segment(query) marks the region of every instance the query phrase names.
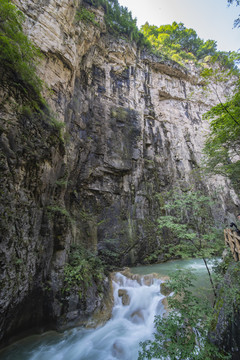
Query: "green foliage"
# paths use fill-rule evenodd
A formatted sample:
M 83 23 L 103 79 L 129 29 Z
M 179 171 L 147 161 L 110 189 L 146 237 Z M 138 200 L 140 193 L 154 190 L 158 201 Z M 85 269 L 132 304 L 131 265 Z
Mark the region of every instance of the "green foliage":
M 222 238 L 219 234 L 219 230 L 214 227 L 211 212 L 211 206 L 213 205 L 213 201 L 208 197 L 197 191 L 190 190 L 186 192 L 181 192 L 177 189 L 165 194 L 165 202 L 162 206 L 162 211 L 164 215 L 160 216 L 158 220 L 158 226 L 161 231 L 169 230 L 169 235 L 175 239 L 175 243 L 173 244 L 166 245 L 171 256 L 175 256 L 183 258 L 196 257 L 208 258 L 221 252 L 224 243 Z
M 201 257 L 203 260 L 206 267 L 214 296 L 216 299 L 216 290 L 208 264 L 206 260 L 213 256 L 219 254 L 223 251 L 224 244 L 222 231 L 216 228 L 213 223 L 213 219 L 211 213 L 212 200 L 208 197 L 197 191 L 190 190 L 183 193 L 177 189 L 167 194 L 167 199 L 162 208 L 164 215 L 159 217 L 158 222 L 159 229 L 164 231 L 168 230 L 170 236 L 175 238 L 175 243 L 167 245 L 169 254 L 173 257 L 179 257 L 183 258 L 194 257 Z
M 109 6 L 107 8 L 106 21 L 107 27 L 108 27 L 110 31 L 112 31 L 117 34 L 127 35 L 130 39 L 135 41 L 138 40 L 140 35 L 136 23 L 137 20 L 132 18 L 132 16 L 131 11 L 130 13 L 126 7 L 124 7 L 120 6 L 117 0 L 113 0 L 109 2 Z
M 61 207 L 57 205 L 54 206 L 48 206 L 47 209 L 50 213 L 54 214 L 58 214 L 63 216 L 67 218 L 66 219 L 70 221 L 71 223 L 72 219 L 69 213 L 66 209 Z
M 119 266 L 120 261 L 121 253 L 118 248 L 118 240 L 114 239 L 105 239 L 102 243 L 100 248 L 99 251 L 99 255 L 106 268 L 110 271 L 113 271 L 118 266 Z
M 65 128 L 65 123 L 61 121 L 58 120 L 56 115 L 51 111 L 50 112 L 50 117 L 49 121 L 53 126 L 54 127 L 61 133 L 61 130 Z
M 65 187 L 63 188 L 67 187 L 68 181 L 69 180 L 62 178 L 64 179 L 60 179 L 56 181 L 56 185 L 60 186 L 61 187 Z
M 224 71 L 228 70 L 228 77 L 226 73 L 225 76 L 225 80 L 229 79 L 230 76 L 235 75 L 239 75 L 239 70 L 238 65 L 240 61 L 240 53 L 238 52 L 233 51 L 229 52 L 219 51 L 213 56 L 212 56 L 210 60 L 210 63 L 214 68 L 217 63 L 218 67 L 218 71 L 221 75 L 219 76 L 222 76 Z
M 240 304 L 240 281 L 239 283 L 240 275 L 240 262 L 235 262 L 230 251 L 224 260 L 216 265 L 214 269 L 216 281 L 217 281 L 219 290 L 218 299 L 221 299 L 222 303 L 224 303 L 225 315 L 232 315 L 232 312 L 239 308 Z
M 217 262 L 214 267 L 214 272 L 217 278 L 217 282 L 219 283 L 222 280 L 228 269 L 234 261 L 233 258 L 230 248 L 229 247 L 225 249 L 227 252 L 222 261 L 217 261 Z
M 0 3 L 0 78 L 2 84 L 6 85 L 13 84 L 15 88 L 18 88 L 27 98 L 30 97 L 31 99 L 35 97 L 39 98 L 42 88 L 42 83 L 36 74 L 36 62 L 40 55 L 39 51 L 23 32 L 22 26 L 24 19 L 24 15 L 8 0 L 1 0 Z
M 221 102 L 205 114 L 204 118 L 211 121 L 210 126 L 210 133 L 206 141 L 204 149 L 205 157 L 205 161 L 204 163 L 207 171 L 229 177 L 236 189 L 239 189 L 240 169 L 240 162 L 239 158 L 240 152 L 240 82 L 238 79 L 234 95 L 227 102 L 223 103 Z
M 152 263 L 156 263 L 158 260 L 160 255 L 163 255 L 161 254 L 165 252 L 164 251 L 162 247 L 161 250 L 157 250 L 153 252 L 149 255 L 147 255 L 144 259 L 143 263 L 147 264 Z M 165 258 L 165 259 L 172 257 L 168 254 L 163 254 L 166 255 Z
M 19 258 L 18 257 L 15 261 L 15 264 L 18 265 L 22 265 L 23 263 L 23 259 Z
M 133 18 L 131 12 L 125 7 L 119 5 L 118 0 L 84 0 L 84 3 L 96 7 L 102 6 L 105 11 L 105 21 L 108 29 L 111 33 L 125 37 L 136 42 L 138 46 L 147 48 L 158 55 L 164 56 L 182 64 L 190 60 L 197 62 L 211 56 L 218 56 L 219 60 L 225 62 L 231 57 L 231 53 L 221 52 L 217 51 L 217 43 L 213 40 L 209 40 L 205 41 L 199 38 L 195 30 L 186 28 L 183 23 L 179 23 L 173 22 L 172 25 L 153 26 L 148 23 L 142 26 L 140 32 L 137 26 L 137 22 L 136 18 Z M 77 16 L 78 20 L 82 19 L 94 23 L 95 15 L 88 10 L 81 8 L 81 12 L 78 12 Z
M 212 319 L 214 312 L 207 299 L 202 298 L 195 296 L 192 289 L 194 278 L 190 271 L 177 271 L 171 278 L 167 285 L 174 292 L 174 296 L 168 297 L 168 303 L 171 310 L 167 317 L 156 316 L 155 321 L 156 332 L 154 334 L 154 339 L 146 341 L 141 344 L 142 349 L 139 354 L 138 360 L 151 359 L 163 359 L 174 360 L 178 359 L 199 360 L 207 359 L 212 360 L 229 359 L 227 355 L 221 353 L 209 340 L 208 335 Z
M 18 106 L 18 112 L 21 118 L 27 119 L 33 123 L 37 122 L 45 125 L 46 127 L 46 124 L 51 127 L 51 131 L 55 132 L 60 141 L 64 142 L 63 137 L 63 129 L 65 128 L 65 124 L 57 119 L 57 116 L 51 109 L 44 99 L 40 97 L 37 99 L 26 99 L 24 96 L 24 105 Z
M 234 64 L 240 61 L 240 54 L 236 53 L 232 53 L 230 58 L 224 60 L 224 66 L 220 65 L 217 57 L 212 59 L 211 63 L 212 67 L 204 69 L 201 74 L 205 81 L 215 93 L 219 101 L 219 104 L 211 108 L 211 110 L 206 113 L 203 118 L 210 121 L 210 133 L 206 139 L 205 146 L 203 150 L 205 155 L 204 164 L 205 170 L 210 173 L 219 174 L 230 178 L 237 192 L 239 188 L 240 162 L 238 158 L 239 156 L 240 113 L 240 92 L 239 69 Z M 235 86 L 233 94 L 226 102 L 222 102 L 217 90 L 217 86 L 224 83 L 232 86 Z
M 164 55 L 181 64 L 183 64 L 188 61 L 201 62 L 212 57 L 217 57 L 219 62 L 226 63 L 234 67 L 234 63 L 231 59 L 232 53 L 228 53 L 217 51 L 217 43 L 213 40 L 209 40 L 205 41 L 199 38 L 195 30 L 186 28 L 183 23 L 179 23 L 173 22 L 172 25 L 163 25 L 159 27 L 151 25 L 147 22 L 141 27 L 141 31 L 145 37 L 159 54 Z
M 64 286 L 63 290 L 66 294 L 77 289 L 80 299 L 86 292 L 87 288 L 93 284 L 94 281 L 97 284 L 99 292 L 101 292 L 101 283 L 104 278 L 104 267 L 99 257 L 83 248 L 83 247 L 76 245 L 72 245 L 69 257 L 69 261 L 64 270 Z
M 60 139 L 61 139 L 63 143 L 64 141 L 64 135 L 63 131 L 65 128 L 65 123 L 61 121 L 59 121 L 55 115 L 51 110 L 49 113 L 50 117 L 49 115 L 49 123 L 56 129 L 59 134 Z
M 83 7 L 81 7 L 76 13 L 75 20 L 77 23 L 81 21 L 83 21 L 91 23 L 97 26 L 99 26 L 99 25 L 95 20 L 95 14 L 92 12 Z
M 235 3 L 237 5 L 235 6 L 239 6 L 240 5 L 240 1 L 238 0 L 228 0 L 228 4 L 230 5 Z M 240 27 L 240 14 L 238 17 L 234 22 L 234 27 Z
M 39 119 L 51 125 L 52 129 L 56 129 L 62 140 L 62 129 L 65 125 L 61 122 L 59 122 L 41 95 L 43 84 L 36 72 L 36 67 L 41 56 L 40 52 L 24 33 L 23 28 L 24 16 L 22 12 L 18 10 L 16 6 L 12 4 L 10 0 L 1 0 L 0 3 L 0 85 L 6 89 L 15 96 L 21 94 L 23 104 L 18 110 L 20 115 L 25 117 L 33 122 Z
M 173 22 L 172 25 L 152 26 L 147 23 L 140 28 L 145 37 L 150 41 L 154 48 L 160 52 L 181 63 L 188 60 L 198 60 L 203 58 L 208 55 L 214 55 L 216 52 L 216 42 L 212 40 L 208 40 L 205 42 L 199 38 L 195 30 L 186 28 L 183 23 L 179 23 Z
M 102 6 L 105 11 L 105 21 L 108 29 L 111 33 L 125 37 L 129 38 L 131 40 L 136 42 L 138 46 L 142 47 L 143 46 L 150 46 L 149 42 L 145 38 L 138 28 L 136 22 L 137 22 L 136 18 L 133 18 L 131 12 L 127 8 L 120 5 L 117 0 L 85 0 L 85 3 L 89 4 L 89 5 L 97 7 Z
M 211 338 L 218 343 L 221 348 L 230 352 L 234 352 L 236 348 L 239 348 L 239 337 L 238 333 L 239 327 L 238 318 L 239 320 L 240 296 L 240 284 L 239 280 L 240 276 L 240 262 L 234 262 L 231 254 L 225 258 L 222 264 L 220 263 L 215 270 L 218 280 L 218 295 L 214 311 L 214 315 L 211 322 Z

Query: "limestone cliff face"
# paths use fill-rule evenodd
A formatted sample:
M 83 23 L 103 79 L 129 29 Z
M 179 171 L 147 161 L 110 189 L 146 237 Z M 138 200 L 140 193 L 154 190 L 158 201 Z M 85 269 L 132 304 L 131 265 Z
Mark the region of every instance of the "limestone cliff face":
M 26 14 L 26 32 L 45 55 L 39 67 L 39 74 L 48 86 L 45 96 L 60 121 L 64 122 L 66 127 L 64 142 L 47 126 L 43 119 L 31 119 L 19 115 L 14 107 L 2 106 L 1 115 L 4 124 L 1 130 L 1 171 L 3 178 L 0 185 L 5 195 L 2 209 L 6 208 L 2 238 L 1 265 L 3 269 L 1 283 L 1 338 L 7 338 L 16 331 L 24 330 L 30 326 L 40 326 L 51 322 L 55 324 L 59 318 L 67 314 L 65 321 L 84 318 L 92 313 L 101 303 L 95 286 L 91 287 L 85 305 L 76 297 L 71 298 L 67 305 L 61 302 L 61 292 L 64 266 L 67 260 L 70 244 L 81 244 L 93 251 L 102 251 L 108 242 L 120 249 L 122 265 L 139 262 L 156 247 L 161 248 L 162 240 L 154 234 L 154 220 L 158 212 L 158 204 L 153 196 L 178 184 L 185 188 L 191 184 L 194 188 L 201 188 L 208 192 L 220 185 L 222 186 L 221 198 L 223 206 L 215 215 L 216 221 L 224 221 L 231 216 L 238 201 L 234 192 L 223 179 L 217 178 L 202 182 L 197 175 L 205 135 L 208 130 L 208 124 L 202 120 L 202 114 L 218 101 L 212 88 L 205 89 L 195 68 L 184 69 L 177 64 L 140 51 L 126 40 L 116 38 L 107 33 L 102 9 L 94 9 L 98 26 L 85 22 L 75 23 L 76 10 L 82 2 L 75 0 L 14 0 L 15 4 Z M 219 96 L 224 98 L 226 87 L 217 89 Z

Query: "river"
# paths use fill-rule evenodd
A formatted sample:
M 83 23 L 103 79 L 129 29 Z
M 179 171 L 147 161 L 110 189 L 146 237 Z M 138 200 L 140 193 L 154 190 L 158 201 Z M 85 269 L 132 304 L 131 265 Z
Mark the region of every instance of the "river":
M 153 279 L 147 284 L 143 277 L 141 281 L 130 279 L 118 272 L 113 280 L 114 298 L 114 305 L 112 313 L 112 318 L 104 325 L 95 329 L 75 328 L 62 333 L 58 333 L 53 331 L 42 334 L 29 337 L 15 343 L 0 352 L 0 360 L 92 360 L 137 360 L 138 355 L 139 343 L 140 342 L 150 338 L 154 330 L 153 322 L 155 315 L 163 315 L 165 311 L 162 301 L 165 296 L 160 293 L 160 283 L 163 281 L 159 279 Z M 157 273 L 162 276 L 171 275 L 172 272 L 178 269 L 192 269 L 197 276 L 196 288 L 202 290 L 210 287 L 204 263 L 201 259 L 187 260 L 171 261 L 166 263 L 132 268 L 131 273 L 136 274 L 145 275 L 153 273 Z M 122 299 L 119 295 L 119 289 L 128 295 L 124 306 Z

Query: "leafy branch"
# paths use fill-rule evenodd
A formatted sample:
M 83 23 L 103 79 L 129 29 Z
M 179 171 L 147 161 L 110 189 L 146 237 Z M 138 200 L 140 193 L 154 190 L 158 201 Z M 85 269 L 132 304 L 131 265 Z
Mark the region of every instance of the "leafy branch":
M 224 352 L 211 343 L 208 335 L 211 327 L 211 323 L 214 316 L 214 309 L 210 305 L 208 300 L 194 295 L 193 290 L 193 283 L 194 277 L 190 271 L 179 271 L 173 274 L 167 285 L 173 292 L 173 296 L 168 296 L 168 303 L 170 311 L 167 317 L 155 316 L 155 331 L 153 340 L 148 340 L 140 344 L 141 348 L 139 355 L 138 360 L 152 359 L 173 360 L 179 359 L 198 360 L 210 360 L 230 359 L 229 355 Z
M 211 212 L 211 207 L 213 202 L 209 197 L 204 195 L 197 191 L 190 190 L 183 193 L 178 189 L 176 189 L 171 192 L 165 194 L 165 202 L 162 206 L 163 215 L 158 218 L 158 227 L 161 232 L 168 230 L 169 237 L 173 238 L 175 242 L 173 246 L 169 244 L 169 248 L 173 253 L 175 257 L 201 257 L 203 260 L 207 270 L 214 295 L 216 299 L 216 289 L 208 266 L 207 259 L 220 252 L 224 244 L 222 237 L 219 235 L 219 231 L 214 227 Z

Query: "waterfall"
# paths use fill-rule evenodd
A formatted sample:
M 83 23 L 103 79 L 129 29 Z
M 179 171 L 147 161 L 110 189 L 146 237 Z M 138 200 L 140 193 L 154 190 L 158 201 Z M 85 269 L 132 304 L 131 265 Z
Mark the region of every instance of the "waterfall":
M 6 353 L 6 357 L 0 355 L 0 359 L 7 360 L 15 358 L 19 360 L 117 360 L 137 360 L 139 347 L 140 342 L 151 338 L 154 331 L 154 319 L 155 315 L 163 315 L 165 311 L 163 303 L 164 296 L 160 292 L 160 286 L 161 280 L 150 276 L 135 276 L 135 278 L 129 278 L 121 273 L 116 273 L 113 279 L 114 303 L 112 314 L 112 318 L 104 325 L 95 329 L 89 329 L 77 328 L 57 335 L 52 333 L 46 334 L 29 344 L 25 340 L 25 344 L 19 347 L 16 343 L 11 352 Z

